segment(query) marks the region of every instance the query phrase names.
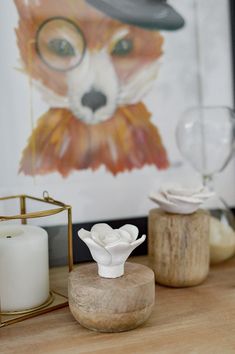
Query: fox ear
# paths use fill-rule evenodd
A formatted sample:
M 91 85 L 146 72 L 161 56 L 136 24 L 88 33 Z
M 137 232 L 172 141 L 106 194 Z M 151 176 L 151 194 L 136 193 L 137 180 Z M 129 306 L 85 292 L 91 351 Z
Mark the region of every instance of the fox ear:
M 28 6 L 29 4 L 29 0 L 14 0 L 15 4 L 17 7 L 18 8 L 23 8 Z
M 20 14 L 25 14 L 26 11 L 31 7 L 36 6 L 34 5 L 39 5 L 40 1 L 41 0 L 14 0 L 15 6 L 16 4 L 17 9 Z
M 35 5 L 39 3 L 41 1 L 39 0 L 14 0 L 15 4 L 18 6 L 22 6 L 26 7 L 30 5 Z
M 19 14 L 23 15 L 27 9 L 29 4 L 29 0 L 14 0 L 14 2 Z
M 25 19 L 25 18 L 29 18 L 32 16 L 32 12 L 37 12 L 37 10 L 41 4 L 41 0 L 13 0 L 17 9 L 18 13 L 20 18 Z M 46 1 L 48 0 L 44 0 Z

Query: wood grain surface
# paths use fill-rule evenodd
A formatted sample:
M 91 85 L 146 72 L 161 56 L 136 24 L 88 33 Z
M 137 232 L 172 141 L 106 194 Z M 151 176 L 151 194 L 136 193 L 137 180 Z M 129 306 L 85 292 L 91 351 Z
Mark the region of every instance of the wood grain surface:
M 121 277 L 113 279 L 101 278 L 98 274 L 96 264 L 82 265 L 70 273 L 68 284 L 69 306 L 72 313 L 76 320 L 85 327 L 91 329 L 101 332 L 121 332 L 136 328 L 147 320 L 151 314 L 155 303 L 155 281 L 153 271 L 148 267 L 135 263 L 125 262 L 125 274 Z
M 109 354 L 169 354 L 235 354 L 235 258 L 224 264 L 219 265 L 212 268 L 206 281 L 198 287 L 176 289 L 156 286 L 156 304 L 152 316 L 145 324 L 130 332 L 107 334 L 93 332 L 81 327 L 72 316 L 68 308 L 60 310 L 4 328 L 0 329 L 0 354 Z M 66 273 L 59 269 L 54 273 L 63 283 L 65 289 L 67 284 Z M 146 265 L 147 258 L 138 257 L 135 261 Z
M 149 232 L 148 236 L 149 244 L 149 253 L 151 256 L 151 267 L 154 271 L 156 277 L 156 281 L 161 284 L 174 287 L 181 287 L 194 286 L 203 282 L 208 275 L 209 267 L 209 233 L 210 217 L 209 213 L 203 210 L 199 210 L 192 214 L 188 215 L 173 214 L 167 213 L 160 209 L 156 208 L 151 210 L 149 214 Z

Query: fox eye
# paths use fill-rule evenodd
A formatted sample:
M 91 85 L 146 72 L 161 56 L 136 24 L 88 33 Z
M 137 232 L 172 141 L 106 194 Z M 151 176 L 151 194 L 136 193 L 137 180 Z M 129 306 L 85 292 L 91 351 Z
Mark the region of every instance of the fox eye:
M 72 45 L 66 39 L 56 38 L 51 40 L 50 40 L 48 44 L 48 49 L 54 53 L 62 57 L 71 57 L 76 55 L 75 51 Z
M 124 56 L 130 53 L 133 49 L 133 41 L 130 39 L 120 39 L 115 45 L 112 51 L 112 54 L 115 55 L 120 56 Z
M 86 41 L 82 31 L 79 26 L 68 18 L 56 17 L 45 20 L 39 27 L 36 33 L 35 49 L 43 63 L 52 69 L 58 71 L 66 71 L 71 70 L 79 65 L 83 59 L 86 49 Z

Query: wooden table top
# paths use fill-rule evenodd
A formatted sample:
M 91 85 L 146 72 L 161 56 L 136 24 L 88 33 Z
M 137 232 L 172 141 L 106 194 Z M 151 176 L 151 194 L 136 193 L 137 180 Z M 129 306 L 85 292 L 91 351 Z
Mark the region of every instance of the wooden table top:
M 180 354 L 235 354 L 235 258 L 222 265 L 213 267 L 208 278 L 204 284 L 195 288 L 174 289 L 156 286 L 156 304 L 152 315 L 146 324 L 132 331 L 114 334 L 103 334 L 90 331 L 80 326 L 71 315 L 68 307 L 0 329 L 0 354 L 83 354 L 87 353 L 98 354 L 149 354 L 163 353 Z M 55 275 L 61 278 L 61 283 L 66 288 L 66 278 L 58 268 Z M 138 257 L 133 260 L 143 264 L 147 263 L 146 257 Z

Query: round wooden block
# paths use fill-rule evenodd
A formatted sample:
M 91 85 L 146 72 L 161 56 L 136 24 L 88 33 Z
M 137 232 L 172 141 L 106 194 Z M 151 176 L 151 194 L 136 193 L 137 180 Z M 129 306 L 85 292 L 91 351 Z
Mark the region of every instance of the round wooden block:
M 149 233 L 148 237 L 149 243 L 149 253 L 151 266 L 154 271 L 156 277 L 156 281 L 161 284 L 173 287 L 181 287 L 194 286 L 203 282 L 207 276 L 209 271 L 209 235 L 210 215 L 206 211 L 200 210 L 190 215 L 170 214 L 158 209 L 152 209 L 149 215 Z
M 146 321 L 149 317 L 153 308 L 155 299 L 155 284 L 153 271 L 147 267 L 139 264 L 131 263 L 126 263 L 124 276 L 114 279 L 108 279 L 99 277 L 97 273 L 97 264 L 92 264 L 79 266 L 78 268 L 70 273 L 68 290 L 70 310 L 77 321 L 83 326 L 89 329 L 102 332 L 119 332 L 134 329 Z

